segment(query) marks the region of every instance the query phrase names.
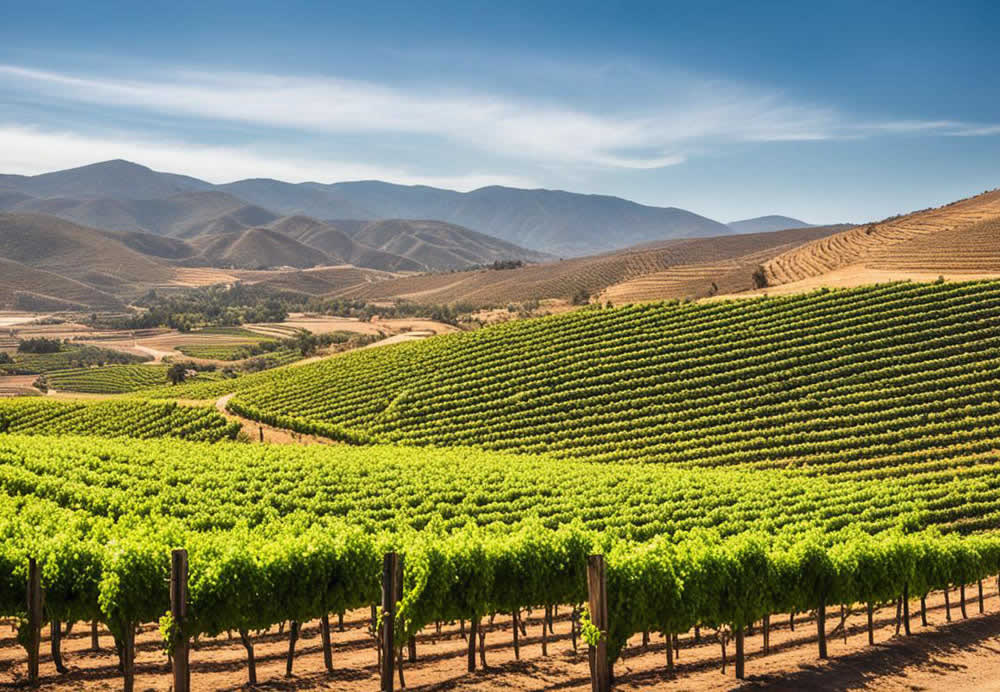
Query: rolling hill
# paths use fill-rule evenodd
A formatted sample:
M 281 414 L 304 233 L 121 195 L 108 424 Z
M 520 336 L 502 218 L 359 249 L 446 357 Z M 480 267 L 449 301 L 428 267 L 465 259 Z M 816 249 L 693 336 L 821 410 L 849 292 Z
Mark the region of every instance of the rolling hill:
M 352 236 L 355 241 L 367 246 L 410 259 L 431 270 L 459 269 L 504 260 L 521 260 L 527 262 L 537 262 L 554 259 L 548 255 L 530 250 L 460 226 L 437 221 L 393 219 L 371 222 L 353 230 Z
M 15 193 L 39 199 L 60 198 L 66 201 L 41 209 L 29 207 L 38 202 L 0 198 L 8 211 L 14 205 L 27 205 L 21 209 L 57 213 L 76 221 L 114 230 L 143 230 L 180 235 L 180 226 L 212 223 L 203 213 L 191 214 L 195 219 L 163 220 L 159 215 L 172 216 L 155 205 L 123 205 L 124 209 L 84 203 L 94 200 L 137 201 L 160 200 L 210 191 L 224 193 L 279 216 L 302 215 L 322 219 L 432 219 L 464 227 L 516 245 L 561 256 L 582 255 L 672 238 L 717 236 L 731 232 L 726 225 L 675 207 L 652 207 L 611 196 L 579 194 L 555 190 L 530 190 L 492 186 L 465 193 L 424 186 L 406 186 L 376 181 L 295 184 L 269 179 L 250 179 L 217 185 L 185 176 L 157 172 L 137 164 L 117 160 L 36 176 L 0 176 L 0 191 L 8 196 Z M 238 229 L 219 219 L 211 232 Z
M 880 222 L 856 227 L 785 252 L 765 264 L 768 286 L 821 281 L 835 272 L 852 275 L 841 278 L 845 282 L 863 283 L 890 278 L 904 279 L 930 273 L 955 274 L 1000 273 L 1000 254 L 994 250 L 998 245 L 995 222 L 1000 219 L 1000 189 L 938 207 L 890 218 Z M 888 275 L 877 270 L 891 270 Z
M 172 275 L 172 270 L 160 262 L 130 247 L 113 233 L 97 230 L 45 215 L 31 214 L 0 214 L 0 257 L 9 260 L 93 285 L 110 292 L 126 291 L 129 285 L 168 280 Z
M 302 268 L 335 263 L 329 256 L 313 247 L 307 246 L 276 230 L 263 228 L 254 228 L 239 232 L 199 236 L 190 242 L 200 253 L 184 262 L 189 266 L 218 266 L 248 269 L 262 269 L 278 266 L 286 266 Z
M 776 215 L 770 215 L 729 222 L 727 226 L 737 233 L 756 233 L 783 230 L 787 229 L 812 227 L 812 225 L 791 217 Z
M 463 303 L 479 307 L 495 307 L 546 299 L 571 300 L 580 295 L 616 303 L 707 296 L 715 290 L 727 292 L 752 288 L 752 271 L 764 260 L 797 245 L 837 232 L 841 227 L 799 229 L 774 233 L 731 235 L 712 238 L 669 241 L 606 254 L 526 266 L 508 270 L 479 270 L 404 277 L 347 288 L 337 295 L 372 300 L 402 299 L 431 304 Z

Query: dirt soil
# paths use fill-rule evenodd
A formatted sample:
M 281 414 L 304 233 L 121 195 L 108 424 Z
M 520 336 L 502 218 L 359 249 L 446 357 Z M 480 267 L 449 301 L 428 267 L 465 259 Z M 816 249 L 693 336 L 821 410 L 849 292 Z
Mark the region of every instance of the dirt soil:
M 875 615 L 875 646 L 868 646 L 864 611 L 857 610 L 848 616 L 846 644 L 840 628 L 839 608 L 829 608 L 827 620 L 829 660 L 818 660 L 815 622 L 806 615 L 798 615 L 792 632 L 786 615 L 771 618 L 770 655 L 763 656 L 760 627 L 746 637 L 746 680 L 742 683 L 734 678 L 732 641 L 728 647 L 728 665 L 721 671 L 721 650 L 713 632 L 704 631 L 698 644 L 691 633 L 682 636 L 675 674 L 666 671 L 664 638 L 654 634 L 646 648 L 637 634 L 615 667 L 616 689 L 711 690 L 748 689 L 791 690 L 1000 690 L 1000 607 L 994 583 L 989 584 L 984 615 L 979 615 L 974 586 L 968 589 L 967 620 L 960 615 L 957 590 L 952 592 L 952 622 L 948 623 L 941 593 L 928 598 L 928 627 L 920 626 L 919 601 L 910 603 L 912 636 L 895 635 L 895 607 L 880 608 Z M 586 646 L 572 647 L 568 609 L 560 607 L 553 634 L 548 634 L 548 656 L 541 653 L 541 610 L 522 616 L 528 632 L 520 641 L 520 661 L 514 658 L 510 617 L 500 616 L 486 628 L 486 669 L 467 673 L 467 645 L 456 625 L 445 625 L 439 635 L 429 626 L 417 638 L 417 661 L 403 665 L 408 690 L 590 690 Z M 347 613 L 344 632 L 337 629 L 336 617 L 332 617 L 333 672 L 325 671 L 318 622 L 306 623 L 295 649 L 293 677 L 284 677 L 289 633 L 279 634 L 277 627 L 253 637 L 257 662 L 258 689 L 371 691 L 379 688 L 376 654 L 368 627 L 367 610 Z M 90 627 L 80 622 L 63 642 L 63 658 L 70 671 L 59 676 L 49 654 L 47 631 L 43 633 L 42 688 L 49 690 L 121 690 L 122 684 L 111 638 L 102 627 L 99 651 L 90 651 Z M 223 636 L 197 641 L 191 653 L 192 690 L 248 690 L 245 652 L 238 640 Z M 136 690 L 168 690 L 172 682 L 156 626 L 145 626 L 137 639 Z M 0 689 L 26 688 L 26 655 L 6 626 L 0 636 Z

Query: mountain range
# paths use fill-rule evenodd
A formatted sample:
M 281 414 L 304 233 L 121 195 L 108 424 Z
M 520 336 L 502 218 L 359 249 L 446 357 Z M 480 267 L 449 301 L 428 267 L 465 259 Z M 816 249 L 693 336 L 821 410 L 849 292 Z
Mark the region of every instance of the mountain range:
M 158 172 L 131 162 L 116 160 L 35 176 L 0 175 L 0 210 L 45 213 L 104 230 L 139 231 L 188 239 L 207 234 L 235 233 L 268 226 L 285 217 L 305 217 L 337 227 L 328 220 L 379 221 L 404 219 L 433 220 L 449 224 L 449 234 L 459 227 L 493 237 L 503 253 L 521 247 L 521 254 L 502 258 L 532 260 L 525 250 L 536 252 L 535 260 L 546 255 L 577 256 L 670 239 L 713 236 L 762 230 L 761 223 L 741 229 L 754 219 L 727 225 L 679 208 L 647 206 L 612 196 L 579 194 L 555 190 L 530 190 L 493 186 L 462 192 L 424 186 L 406 186 L 377 181 L 296 184 L 270 179 L 251 179 L 216 185 L 188 176 Z M 491 260 L 476 253 L 447 251 L 442 256 L 468 264 Z M 417 233 L 416 238 L 392 244 L 397 247 L 427 242 L 425 236 Z M 786 217 L 769 217 L 772 228 L 777 219 L 785 219 L 794 226 L 808 225 Z M 427 268 L 443 268 L 431 261 Z M 384 227 L 379 237 L 387 238 Z

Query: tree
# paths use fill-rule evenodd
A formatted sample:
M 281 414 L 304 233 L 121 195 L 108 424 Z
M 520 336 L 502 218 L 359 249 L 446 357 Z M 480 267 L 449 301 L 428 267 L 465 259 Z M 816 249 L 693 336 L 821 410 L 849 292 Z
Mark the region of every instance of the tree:
M 768 282 L 764 266 L 760 265 L 754 270 L 752 277 L 753 285 L 755 289 L 760 289 L 768 286 Z
M 175 385 L 182 383 L 186 379 L 187 373 L 187 367 L 182 363 L 175 363 L 167 370 L 167 377 L 172 384 Z

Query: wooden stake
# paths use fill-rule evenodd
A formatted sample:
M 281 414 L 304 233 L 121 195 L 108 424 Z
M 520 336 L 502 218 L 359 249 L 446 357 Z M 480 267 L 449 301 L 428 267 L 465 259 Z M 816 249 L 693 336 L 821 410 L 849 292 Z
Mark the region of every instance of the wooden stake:
M 174 549 L 171 556 L 170 599 L 171 615 L 179 632 L 183 633 L 186 627 L 188 598 L 188 556 L 185 549 Z M 190 692 L 189 646 L 187 636 L 183 635 L 174 643 L 172 661 L 173 688 L 174 692 Z
M 944 590 L 944 597 L 946 609 L 946 622 L 952 622 L 951 613 L 951 609 L 949 595 L 949 588 L 946 586 Z
M 60 621 L 54 619 L 50 624 L 50 633 L 51 655 L 55 666 L 58 673 L 64 674 L 68 671 L 63 663 L 61 653 L 61 638 L 62 634 Z
M 770 632 L 769 621 L 770 617 L 769 614 L 764 616 L 763 621 L 762 627 L 763 637 L 763 652 L 765 656 L 769 654 L 769 640 Z
M 518 621 L 519 617 L 519 609 L 515 608 L 512 613 L 512 622 L 513 644 L 515 660 L 520 660 L 519 631 Z M 575 640 L 575 633 L 574 635 L 574 642 Z
M 250 685 L 256 685 L 257 681 L 254 650 L 252 640 L 250 639 L 248 631 L 240 628 L 239 632 L 241 641 L 247 652 L 248 668 L 248 679 Z
M 695 644 L 700 644 L 701 642 L 700 626 L 695 624 L 694 631 L 694 640 Z
M 673 657 L 674 650 L 672 644 L 672 634 L 668 633 L 665 637 L 667 643 L 666 650 L 666 659 L 668 672 L 672 673 L 674 669 L 674 655 Z
M 467 662 L 467 668 L 468 672 L 475 672 L 476 668 L 476 643 L 479 618 L 474 616 L 470 621 L 468 641 Z
M 796 613 L 792 612 L 789 617 L 789 621 L 790 631 L 794 633 L 795 619 L 795 614 Z
M 338 632 L 344 632 L 344 612 L 342 611 L 338 613 Z
M 131 622 L 127 622 L 124 628 L 123 656 L 124 678 L 124 688 L 125 692 L 133 692 L 135 681 L 135 636 L 136 624 Z
M 978 593 L 979 611 L 980 615 L 984 613 L 984 601 L 983 584 L 982 579 L 978 579 Z
M 926 600 L 926 594 L 921 597 L 921 625 L 927 628 L 928 624 L 927 619 Z
M 847 643 L 847 631 L 846 626 L 847 612 L 846 605 L 842 604 L 841 607 L 841 619 L 840 626 L 842 630 L 843 642 L 845 646 Z
M 592 622 L 600 632 L 600 640 L 594 650 L 594 662 L 592 672 L 592 692 L 610 692 L 611 671 L 607 648 L 608 618 L 605 567 L 603 555 L 592 555 L 588 557 L 587 575 L 589 608 Z
M 295 620 L 291 620 L 289 627 L 289 645 L 286 662 L 286 672 L 285 677 L 291 678 L 293 674 L 293 668 L 294 652 L 299 634 L 299 622 Z
M 903 606 L 903 611 L 904 631 L 907 636 L 911 635 L 910 621 L 909 600 L 908 584 L 904 584 L 904 589 L 902 598 Z
M 98 626 L 98 623 L 95 619 L 91 624 L 91 651 L 98 652 L 100 649 Z
M 870 646 L 874 645 L 873 616 L 873 603 L 869 602 L 866 604 L 867 620 L 868 642 Z
M 416 663 L 417 659 L 416 644 L 416 638 L 417 637 L 413 636 L 408 639 L 408 662 L 412 663 Z
M 740 627 L 736 629 L 735 635 L 736 653 L 735 672 L 736 678 L 741 680 L 745 679 L 744 639 L 744 629 Z
M 41 578 L 39 567 L 35 558 L 29 558 L 27 592 L 28 636 L 28 670 L 29 684 L 34 687 L 39 685 L 39 670 L 40 648 L 42 616 L 42 601 Z
M 484 670 L 487 668 L 487 664 L 485 656 L 485 646 L 486 628 L 480 625 L 478 634 L 479 640 L 479 654 L 481 666 Z
M 548 640 L 547 633 L 548 635 L 547 624 L 543 613 L 542 624 L 542 634 L 541 647 L 543 656 L 548 656 L 548 647 L 547 649 Z
M 394 636 L 395 614 L 398 590 L 397 581 L 400 570 L 399 556 L 396 552 L 385 553 L 383 561 L 381 618 L 381 643 L 382 655 L 381 688 L 382 692 L 392 692 L 394 683 L 395 645 Z
M 966 602 L 966 595 L 964 582 L 960 587 L 960 608 L 962 615 L 963 619 L 967 619 Z
M 324 614 L 321 619 L 321 637 L 324 659 L 324 663 L 325 667 L 328 672 L 333 672 L 330 623 L 328 614 Z
M 817 612 L 817 631 L 818 637 L 819 659 L 827 659 L 826 624 L 825 599 L 821 599 Z

